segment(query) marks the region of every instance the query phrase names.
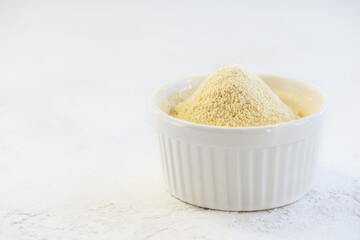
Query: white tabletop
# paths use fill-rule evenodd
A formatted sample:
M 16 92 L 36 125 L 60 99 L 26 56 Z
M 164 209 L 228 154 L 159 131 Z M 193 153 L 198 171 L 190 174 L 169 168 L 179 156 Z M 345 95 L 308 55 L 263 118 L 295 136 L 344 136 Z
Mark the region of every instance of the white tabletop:
M 254 1 L 250 3 L 197 1 L 193 3 L 102 1 L 1 1 L 0 6 L 0 239 L 241 239 L 358 239 L 360 235 L 360 53 L 360 3 L 355 1 L 292 2 Z M 302 199 L 293 204 L 273 210 L 244 213 L 206 210 L 183 203 L 170 196 L 163 187 L 157 141 L 148 117 L 147 101 L 150 93 L 158 85 L 185 75 L 211 72 L 229 63 L 240 63 L 257 72 L 283 75 L 314 83 L 328 94 L 330 102 L 319 161 L 319 170 L 312 190 Z

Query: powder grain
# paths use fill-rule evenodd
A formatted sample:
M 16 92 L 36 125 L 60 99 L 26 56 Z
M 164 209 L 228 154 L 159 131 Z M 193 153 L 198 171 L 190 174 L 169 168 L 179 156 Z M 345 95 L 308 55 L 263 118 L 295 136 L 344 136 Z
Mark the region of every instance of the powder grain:
M 209 76 L 191 96 L 171 109 L 170 114 L 177 118 L 196 123 L 219 126 L 239 127 L 271 125 L 294 120 L 298 118 L 289 107 L 282 102 L 279 98 L 260 78 L 257 74 L 253 73 L 243 66 L 235 64 L 231 64 L 220 69 Z

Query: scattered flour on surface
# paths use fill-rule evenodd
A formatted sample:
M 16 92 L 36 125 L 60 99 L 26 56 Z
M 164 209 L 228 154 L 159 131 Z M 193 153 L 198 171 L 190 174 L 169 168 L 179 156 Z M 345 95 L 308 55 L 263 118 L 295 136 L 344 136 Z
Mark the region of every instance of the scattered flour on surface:
M 308 194 L 298 201 L 284 207 L 269 210 L 253 212 L 226 212 L 209 210 L 190 205 L 173 198 L 163 189 L 161 177 L 158 170 L 149 164 L 141 171 L 134 163 L 133 167 L 111 169 L 65 183 L 45 188 L 25 190 L 16 194 L 3 195 L 0 202 L 0 239 L 7 239 L 100 239 L 234 239 L 235 235 L 238 239 L 303 239 L 312 240 L 325 239 L 329 240 L 336 239 L 356 240 L 360 234 L 360 180 L 322 169 L 314 186 Z M 121 169 L 122 175 L 118 174 Z

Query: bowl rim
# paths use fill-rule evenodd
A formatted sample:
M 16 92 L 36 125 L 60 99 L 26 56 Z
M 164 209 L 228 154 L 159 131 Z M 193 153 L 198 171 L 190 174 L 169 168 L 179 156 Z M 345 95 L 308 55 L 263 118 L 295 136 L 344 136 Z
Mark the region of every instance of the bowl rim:
M 324 91 L 315 85 L 311 83 L 306 82 L 283 76 L 271 74 L 257 74 L 261 77 L 264 76 L 269 77 L 280 78 L 300 83 L 309 87 L 316 90 L 320 94 L 324 100 L 323 105 L 315 112 L 305 117 L 292 121 L 275 124 L 260 126 L 239 127 L 219 126 L 209 125 L 191 122 L 173 117 L 162 110 L 158 104 L 155 104 L 155 99 L 159 92 L 169 86 L 177 83 L 183 81 L 190 80 L 196 77 L 207 76 L 211 73 L 204 73 L 202 74 L 188 75 L 172 81 L 163 84 L 156 88 L 151 94 L 149 99 L 149 103 L 150 111 L 163 120 L 179 127 L 183 127 L 192 129 L 208 131 L 230 133 L 238 132 L 253 131 L 272 130 L 304 125 L 312 121 L 322 115 L 326 110 L 328 106 L 328 98 Z

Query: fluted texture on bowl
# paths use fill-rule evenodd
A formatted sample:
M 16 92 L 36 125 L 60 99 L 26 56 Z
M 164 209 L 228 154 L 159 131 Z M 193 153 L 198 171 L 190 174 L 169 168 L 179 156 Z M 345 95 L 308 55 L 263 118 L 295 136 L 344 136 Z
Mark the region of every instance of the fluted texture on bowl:
M 318 133 L 303 140 L 275 147 L 259 148 L 236 148 L 216 147 L 196 144 L 173 138 L 159 131 L 158 133 L 165 184 L 169 192 L 174 196 L 186 202 L 206 208 L 237 211 L 244 211 L 266 209 L 285 205 L 297 200 L 307 193 L 311 186 L 313 175 L 316 151 L 318 143 Z

